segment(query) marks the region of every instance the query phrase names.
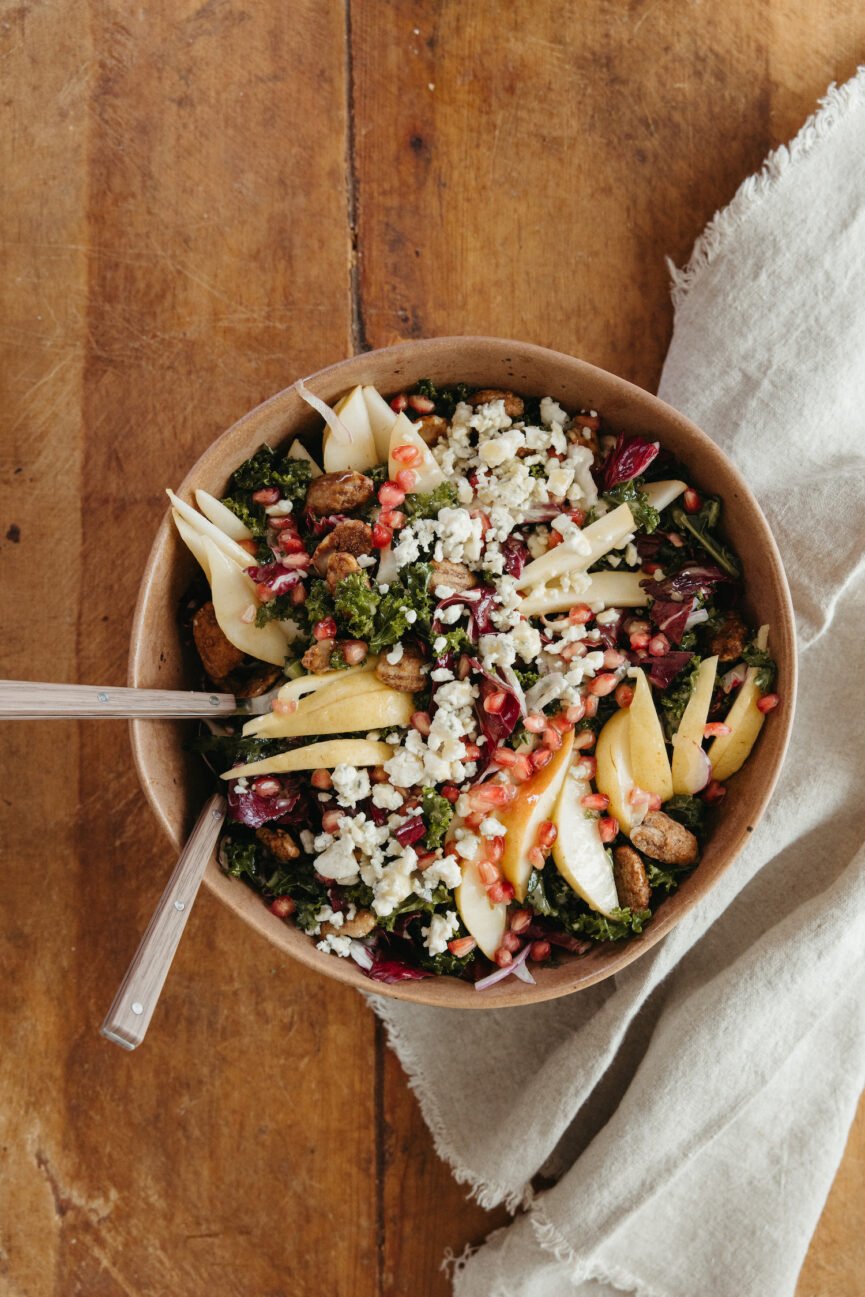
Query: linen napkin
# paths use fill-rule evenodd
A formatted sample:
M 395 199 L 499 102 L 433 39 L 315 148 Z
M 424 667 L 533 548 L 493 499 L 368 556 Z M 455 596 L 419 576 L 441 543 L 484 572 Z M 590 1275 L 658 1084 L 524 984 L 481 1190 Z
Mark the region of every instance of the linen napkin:
M 616 1290 L 652 1297 L 790 1295 L 841 1155 L 865 1076 L 865 878 L 860 782 L 865 759 L 862 712 L 865 515 L 865 68 L 827 98 L 793 143 L 776 151 L 705 230 L 685 271 L 673 271 L 675 327 L 659 395 L 694 419 L 737 462 L 760 500 L 781 548 L 796 608 L 800 653 L 800 690 L 792 745 L 775 796 L 747 847 L 711 893 L 655 948 L 615 978 L 571 997 L 535 1007 L 468 1015 L 373 997 L 441 1154 L 482 1203 L 528 1208 L 477 1251 L 454 1261 L 454 1290 L 458 1297 L 606 1297 Z M 533 1195 L 529 1184 L 538 1170 L 558 1179 L 553 1189 Z

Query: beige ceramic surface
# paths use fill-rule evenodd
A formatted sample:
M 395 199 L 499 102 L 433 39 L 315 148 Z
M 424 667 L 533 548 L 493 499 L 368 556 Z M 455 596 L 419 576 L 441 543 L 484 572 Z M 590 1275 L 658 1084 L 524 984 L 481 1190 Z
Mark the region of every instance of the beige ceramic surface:
M 412 342 L 364 354 L 318 372 L 306 381 L 315 393 L 330 403 L 356 383 L 372 383 L 388 396 L 427 376 L 436 382 L 464 382 L 477 387 L 506 387 L 530 395 L 553 395 L 567 408 L 599 409 L 610 428 L 657 438 L 692 469 L 692 484 L 722 496 L 727 536 L 743 560 L 747 609 L 754 620 L 771 625 L 771 647 L 779 668 L 777 688 L 785 705 L 769 717 L 748 766 L 733 779 L 698 868 L 660 908 L 644 934 L 628 942 L 597 947 L 581 958 L 534 969 L 536 987 L 509 978 L 482 994 L 457 979 L 441 978 L 387 985 L 369 981 L 352 962 L 321 954 L 308 937 L 272 916 L 259 897 L 241 883 L 223 875 L 212 859 L 204 881 L 236 914 L 294 959 L 360 989 L 436 1005 L 480 1009 L 523 1004 L 569 994 L 615 973 L 654 945 L 712 886 L 723 870 L 729 867 L 764 808 L 776 781 L 793 723 L 796 668 L 792 607 L 779 555 L 766 521 L 742 477 L 707 436 L 678 412 L 641 389 L 586 363 L 537 346 L 487 337 L 454 337 Z M 179 601 L 194 572 L 195 563 L 175 533 L 167 512 L 156 538 L 142 582 L 132 636 L 129 682 L 136 687 L 189 688 L 176 620 Z M 177 850 L 191 828 L 211 784 L 199 759 L 185 753 L 182 746 L 192 730 L 182 722 L 135 722 L 131 724 L 133 750 L 142 785 L 160 823 Z M 197 486 L 222 495 L 232 470 L 264 441 L 278 447 L 300 432 L 313 444 L 322 422 L 290 387 L 245 415 L 204 453 L 181 485 L 179 494 L 190 501 Z

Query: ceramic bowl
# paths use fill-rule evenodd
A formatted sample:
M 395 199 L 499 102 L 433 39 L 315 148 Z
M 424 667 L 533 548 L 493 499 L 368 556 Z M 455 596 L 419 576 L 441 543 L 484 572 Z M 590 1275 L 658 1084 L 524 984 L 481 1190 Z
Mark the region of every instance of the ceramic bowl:
M 305 381 L 316 394 L 331 403 L 356 383 L 374 384 L 387 396 L 427 377 L 438 383 L 466 382 L 473 387 L 509 388 L 530 395 L 552 395 L 567 409 L 599 409 L 609 428 L 656 438 L 688 466 L 692 483 L 723 498 L 726 535 L 744 563 L 745 604 L 752 621 L 771 625 L 771 648 L 778 665 L 777 688 L 785 702 L 764 727 L 755 750 L 742 773 L 733 778 L 698 867 L 658 909 L 643 935 L 624 942 L 598 945 L 587 954 L 534 968 L 535 986 L 509 978 L 479 994 L 471 984 L 447 977 L 388 984 L 369 981 L 353 961 L 319 953 L 310 937 L 270 914 L 260 897 L 239 881 L 224 875 L 211 859 L 204 882 L 228 908 L 285 954 L 329 977 L 382 995 L 454 1008 L 488 1009 L 527 1004 L 569 994 L 617 973 L 660 941 L 728 869 L 765 808 L 776 781 L 792 728 L 796 667 L 793 615 L 785 574 L 768 524 L 742 476 L 712 441 L 683 415 L 640 388 L 580 360 L 534 345 L 486 337 L 457 337 L 414 341 L 360 355 L 322 370 Z M 158 531 L 142 581 L 132 636 L 129 683 L 136 687 L 185 688 L 191 679 L 178 631 L 178 605 L 196 567 L 166 515 Z M 191 729 L 182 722 L 136 721 L 131 726 L 134 756 L 143 789 L 173 849 L 179 850 L 213 781 L 200 759 L 184 751 Z M 299 434 L 315 438 L 322 424 L 319 418 L 290 387 L 243 416 L 201 455 L 178 490 L 190 502 L 194 487 L 222 495 L 232 470 L 264 441 L 278 447 Z

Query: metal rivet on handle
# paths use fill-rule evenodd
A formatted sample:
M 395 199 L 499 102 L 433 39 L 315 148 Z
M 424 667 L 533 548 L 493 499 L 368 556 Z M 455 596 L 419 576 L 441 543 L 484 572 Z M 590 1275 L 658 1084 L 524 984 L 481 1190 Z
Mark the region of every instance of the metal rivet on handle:
M 141 1015 L 143 1012 L 143 1008 L 142 1004 L 136 1001 L 131 1006 L 132 1012 L 137 1015 Z
M 210 704 L 215 707 L 219 706 L 220 701 L 218 697 L 212 694 L 209 699 Z
M 185 903 L 181 901 L 175 901 L 174 908 L 179 911 L 183 911 L 185 908 Z
M 97 698 L 100 703 L 109 703 L 109 695 L 104 692 L 100 692 L 97 694 Z

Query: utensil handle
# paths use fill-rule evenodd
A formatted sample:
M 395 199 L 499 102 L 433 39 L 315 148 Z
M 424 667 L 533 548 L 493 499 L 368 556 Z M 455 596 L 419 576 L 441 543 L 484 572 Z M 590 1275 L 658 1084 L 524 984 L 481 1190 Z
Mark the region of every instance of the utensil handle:
M 211 797 L 204 807 L 169 880 L 100 1030 L 104 1037 L 128 1050 L 133 1050 L 143 1041 L 198 891 L 200 883 L 217 840 L 226 812 L 226 800 L 218 794 Z
M 27 719 L 68 717 L 87 718 L 179 718 L 208 717 L 237 714 L 236 698 L 229 694 L 48 683 L 0 680 L 0 719 Z

